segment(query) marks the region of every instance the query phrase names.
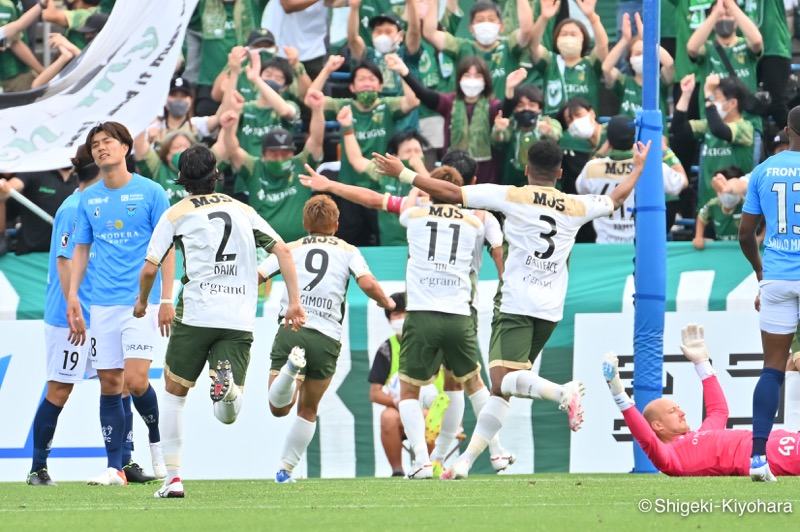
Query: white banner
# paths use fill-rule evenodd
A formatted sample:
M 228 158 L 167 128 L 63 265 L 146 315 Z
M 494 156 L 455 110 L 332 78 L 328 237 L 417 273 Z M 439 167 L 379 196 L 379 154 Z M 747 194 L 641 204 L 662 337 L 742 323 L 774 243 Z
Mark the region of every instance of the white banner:
M 701 424 L 704 411 L 702 385 L 691 363 L 686 360 L 680 349 L 680 329 L 689 323 L 704 324 L 706 342 L 711 359 L 729 406 L 728 428 L 752 429 L 752 394 L 763 364 L 758 315 L 755 311 L 727 312 L 667 312 L 665 318 L 663 396 L 675 401 L 685 412 L 690 427 L 696 430 Z M 620 360 L 620 374 L 626 387 L 632 387 L 633 355 L 633 313 L 613 314 L 577 314 L 575 324 L 574 363 L 574 378 L 582 380 L 587 388 L 583 404 L 585 419 L 581 430 L 571 437 L 570 472 L 583 473 L 611 473 L 630 472 L 633 467 L 632 437 L 619 411 L 611 397 L 601 371 L 602 357 L 607 351 L 616 351 Z M 782 399 L 774 428 L 784 428 L 784 408 Z
M 178 62 L 187 24 L 198 0 L 136 0 L 117 3 L 105 27 L 81 56 L 79 64 L 62 78 L 41 90 L 33 91 L 27 95 L 6 94 L 1 102 L 7 98 L 22 100 L 36 98 L 34 102 L 3 109 L 0 113 L 0 172 L 36 171 L 68 166 L 79 144 L 84 142 L 87 131 L 99 122 L 112 120 L 123 123 L 134 135 L 144 130 L 156 115 L 166 98 L 173 73 Z

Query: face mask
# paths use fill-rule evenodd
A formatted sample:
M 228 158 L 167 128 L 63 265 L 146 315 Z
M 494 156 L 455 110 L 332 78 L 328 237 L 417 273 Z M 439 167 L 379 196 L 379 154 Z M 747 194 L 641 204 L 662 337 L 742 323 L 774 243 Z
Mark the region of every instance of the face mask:
M 716 22 L 715 27 L 715 33 L 719 36 L 725 38 L 729 37 L 734 33 L 735 29 L 735 20 L 727 20 L 723 19 Z
M 402 164 L 407 168 L 410 169 L 412 168 L 411 164 L 411 160 L 407 159 L 401 159 Z M 424 156 L 418 158 L 424 165 L 425 160 Z
M 396 335 L 401 336 L 403 331 L 404 318 L 395 319 L 390 321 L 390 325 L 393 331 Z
M 732 209 L 736 207 L 741 201 L 741 197 L 738 195 L 730 193 L 721 193 L 718 197 L 723 208 L 728 209 Z
M 179 161 L 180 157 L 183 152 L 184 151 L 180 151 L 180 152 L 175 153 L 170 160 L 171 165 L 174 170 L 178 172 L 179 166 Z
M 264 48 L 258 49 L 259 53 L 264 56 L 265 56 L 265 58 L 269 59 L 273 57 L 277 54 L 277 48 L 272 47 L 274 48 Z
M 635 74 L 641 75 L 643 71 L 643 55 L 636 56 L 630 56 L 630 63 L 631 67 Z
M 484 22 L 473 25 L 473 31 L 477 42 L 484 46 L 488 46 L 497 41 L 500 30 L 500 25 L 495 23 L 487 22 Z
M 573 59 L 580 56 L 582 48 L 582 39 L 571 36 L 564 36 L 557 39 L 557 46 L 561 56 L 566 59 Z
M 282 89 L 282 86 L 275 81 L 273 80 L 264 80 L 267 85 L 275 91 L 275 92 L 280 93 Z
M 715 102 L 714 105 L 715 106 L 720 117 L 720 118 L 724 120 L 729 113 L 730 110 L 724 110 L 723 107 L 723 102 Z
M 388 35 L 379 35 L 373 39 L 373 44 L 376 51 L 384 55 L 394 52 L 398 47 L 398 43 Z
M 485 87 L 485 82 L 481 79 L 466 78 L 460 81 L 459 85 L 462 91 L 466 97 L 475 97 L 481 94 Z
M 515 112 L 514 117 L 516 122 L 520 127 L 527 128 L 531 127 L 535 125 L 539 117 L 539 113 L 529 110 L 525 110 L 523 111 Z
M 591 115 L 588 115 L 583 117 L 575 119 L 569 126 L 568 131 L 573 137 L 580 139 L 589 139 L 594 135 L 595 129 L 595 125 Z
M 184 100 L 174 100 L 172 101 L 168 101 L 166 105 L 167 111 L 171 116 L 178 118 L 186 116 L 189 110 L 190 105 L 188 101 Z
M 355 94 L 355 98 L 358 104 L 365 108 L 369 108 L 374 104 L 378 97 L 378 93 L 375 91 L 360 91 Z
M 277 179 L 283 179 L 288 178 L 292 170 L 292 162 L 291 158 L 286 160 L 271 160 L 265 162 L 267 172 L 270 178 Z

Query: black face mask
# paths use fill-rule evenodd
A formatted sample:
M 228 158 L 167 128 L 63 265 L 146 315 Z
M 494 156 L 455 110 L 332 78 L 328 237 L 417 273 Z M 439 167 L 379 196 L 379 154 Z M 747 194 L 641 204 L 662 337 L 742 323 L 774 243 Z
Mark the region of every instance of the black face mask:
M 272 80 L 265 80 L 265 83 L 275 91 L 275 92 L 280 93 L 282 89 L 281 85 L 279 85 L 276 81 Z
M 531 127 L 536 124 L 536 123 L 540 114 L 533 111 L 527 110 L 516 112 L 515 111 L 514 116 L 515 120 L 520 127 L 526 128 Z
M 715 25 L 715 33 L 721 37 L 726 38 L 730 36 L 734 33 L 735 29 L 735 20 L 718 20 Z

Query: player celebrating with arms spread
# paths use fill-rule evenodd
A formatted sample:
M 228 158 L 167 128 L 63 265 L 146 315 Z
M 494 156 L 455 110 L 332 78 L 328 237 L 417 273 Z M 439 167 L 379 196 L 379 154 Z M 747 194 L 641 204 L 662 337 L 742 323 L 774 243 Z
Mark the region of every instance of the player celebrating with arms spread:
M 607 196 L 563 194 L 554 187 L 561 175 L 562 151 L 554 140 L 544 139 L 529 148 L 526 172 L 529 186 L 517 187 L 486 184 L 458 187 L 453 184 L 420 176 L 408 170 L 399 172 L 396 159 L 373 154 L 379 167 L 389 175 L 395 175 L 444 202 L 500 212 L 506 216 L 504 228 L 508 251 L 500 288 L 500 303 L 493 320 L 490 347 L 490 376 L 492 383 L 492 397 L 482 410 L 467 450 L 451 468 L 442 475 L 443 479 L 466 478 L 471 465 L 501 428 L 509 413 L 508 397 L 512 396 L 555 401 L 568 413 L 571 428 L 577 431 L 582 421 L 581 400 L 583 385 L 575 381 L 560 386 L 528 371 L 562 317 L 568 279 L 567 262 L 579 227 L 592 219 L 609 215 L 623 204 L 639 179 L 650 146 L 639 143 L 634 152 L 634 171 Z
M 93 485 L 123 485 L 128 483 L 123 467 L 135 466 L 131 472 L 141 476 L 140 468 L 133 463 L 122 464 L 123 447 L 132 430 L 132 416 L 126 414 L 127 398 L 122 397 L 124 388 L 129 389 L 135 406 L 148 428 L 153 465 L 157 478 L 165 475 L 161 454 L 157 396 L 148 379 L 150 365 L 154 357 L 156 329 L 160 326 L 162 335 L 168 335 L 174 312 L 171 294 L 175 264 L 172 250 L 164 259 L 164 278 L 160 289 L 154 290 L 149 302 L 155 307 L 148 320 L 135 320 L 131 313 L 138 291 L 138 261 L 144 259 L 148 242 L 158 220 L 169 206 L 166 193 L 159 184 L 127 170 L 126 160 L 134 141 L 125 126 L 117 122 L 102 122 L 88 132 L 85 145 L 99 168 L 102 180 L 84 190 L 81 196 L 73 238 L 75 243 L 67 304 L 70 338 L 74 345 L 84 345 L 86 338 L 86 327 L 78 295 L 87 267 L 91 245 L 95 253 L 97 275 L 93 280 L 90 309 L 92 320 L 91 359 L 101 382 L 100 417 L 109 466 L 101 475 L 87 481 Z
M 179 472 L 183 430 L 183 409 L 189 389 L 194 386 L 207 361 L 212 372 L 211 395 L 215 417 L 225 424 L 234 423 L 242 405 L 242 391 L 249 362 L 256 314 L 257 294 L 256 245 L 272 253 L 277 260 L 287 286 L 288 298 L 286 326 L 300 327 L 306 318 L 301 306 L 296 273 L 289 249 L 271 227 L 253 209 L 223 194 L 214 194 L 215 187 L 220 178 L 214 154 L 205 146 L 197 145 L 184 151 L 179 160 L 179 184 L 184 186 L 189 195 L 166 211 L 157 224 L 148 248 L 146 261 L 140 276 L 140 294 L 133 313 L 137 317 L 145 316 L 148 296 L 155 280 L 161 259 L 176 241 L 182 250 L 186 269 L 165 361 L 166 390 L 162 400 L 164 441 L 163 445 L 167 474 L 163 487 L 154 494 L 156 498 L 183 498 L 184 491 Z

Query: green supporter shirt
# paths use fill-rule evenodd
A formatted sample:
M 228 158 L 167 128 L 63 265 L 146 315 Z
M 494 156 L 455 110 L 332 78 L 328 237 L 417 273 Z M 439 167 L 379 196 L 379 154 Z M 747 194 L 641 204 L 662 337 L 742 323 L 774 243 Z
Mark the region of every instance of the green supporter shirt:
M 596 111 L 599 109 L 599 93 L 602 76 L 602 63 L 593 51 L 587 56 L 582 57 L 580 61 L 571 67 L 566 66 L 558 55 L 553 52 L 546 53 L 535 66 L 541 72 L 544 82 L 545 114 L 554 116 L 567 101 L 574 97 L 581 97 L 587 100 Z
M 200 65 L 198 79 L 198 85 L 202 85 L 211 86 L 218 75 L 227 64 L 227 58 L 232 48 L 240 44 L 237 39 L 236 26 L 233 14 L 234 8 L 234 3 L 224 2 L 223 4 L 226 14 L 226 19 L 224 24 L 224 28 L 220 28 L 221 33 L 221 38 L 217 39 L 203 39 L 201 43 L 200 52 Z
M 80 9 L 69 11 L 63 11 L 68 23 L 65 35 L 68 40 L 80 49 L 83 50 L 86 46 L 85 34 L 73 30 L 84 25 L 86 21 L 94 12 L 98 10 L 98 6 L 86 9 Z
M 398 215 L 381 210 L 377 214 L 380 246 L 404 246 L 408 245 L 406 233 L 406 228 L 400 224 Z M 385 176 L 377 172 L 376 166 L 371 162 L 364 173 L 375 183 L 374 187 L 377 192 L 393 196 L 402 197 L 408 196 L 412 188 L 412 185 L 403 184 L 399 180 Z
M 616 95 L 620 102 L 620 106 L 619 113 L 634 118 L 636 117 L 636 112 L 642 109 L 643 96 L 642 93 L 642 86 L 637 83 L 634 77 L 620 72 L 618 75 L 612 88 L 612 92 Z M 662 81 L 659 85 L 659 106 L 662 113 L 662 119 L 665 133 L 667 130 L 667 117 L 669 116 L 668 97 L 668 85 Z
M 757 90 L 756 66 L 761 56 L 753 52 L 749 47 L 745 38 L 739 37 L 731 47 L 723 46 L 722 48 L 729 60 L 737 76 L 741 80 L 751 93 Z M 702 86 L 707 76 L 711 74 L 717 74 L 722 78 L 730 77 L 729 72 L 719 54 L 713 40 L 709 40 L 701 48 L 698 56 L 695 60 L 698 68 L 698 85 Z M 759 116 L 744 112 L 743 116 L 749 120 L 757 131 L 763 131 L 762 121 Z M 700 117 L 705 119 L 705 103 L 702 99 L 699 103 L 700 109 Z
M 743 202 L 739 203 L 731 213 L 725 213 L 718 197 L 714 197 L 701 208 L 698 214 L 698 218 L 706 224 L 713 223 L 715 234 L 715 240 L 733 241 L 738 240 L 738 234 L 742 213 Z
M 149 149 L 144 159 L 137 162 L 141 175 L 142 175 L 156 182 L 162 186 L 166 192 L 170 205 L 173 205 L 188 195 L 184 187 L 175 183 L 178 177 L 178 172 L 172 169 L 170 165 L 164 163 L 159 157 L 155 150 Z
M 543 137 L 538 128 L 534 127 L 527 131 L 521 131 L 518 127 L 514 118 L 511 117 L 508 128 L 501 132 L 497 132 L 493 127 L 492 138 L 494 146 L 504 149 L 503 160 L 503 176 L 502 185 L 522 186 L 528 184 L 524 171 L 528 161 L 528 151 L 532 145 Z M 546 122 L 550 125 L 552 132 L 549 137 L 559 140 L 562 135 L 562 127 L 559 121 L 543 115 L 540 120 Z
M 29 67 L 19 60 L 11 50 L 7 49 L 0 52 L 0 80 L 6 80 L 29 71 Z M 16 4 L 9 0 L 0 0 L 0 27 L 18 19 L 21 13 Z M 25 41 L 26 32 L 21 32 L 16 38 Z
M 660 2 L 661 8 L 661 16 L 660 20 L 661 24 L 660 33 L 661 38 L 676 38 L 676 15 L 674 6 L 670 4 L 670 0 L 663 0 Z
M 432 45 L 426 41 L 422 41 L 420 49 L 417 53 L 408 57 L 407 64 L 412 75 L 428 88 L 441 92 L 452 92 L 452 80 L 455 67 L 451 58 L 436 51 Z M 422 105 L 418 107 L 420 119 L 441 115 Z
M 379 98 L 370 110 L 361 110 L 358 105 L 353 99 L 347 98 L 337 99 L 326 97 L 324 109 L 327 117 L 334 119 L 342 107 L 349 105 L 352 109 L 355 134 L 362 152 L 367 157 L 371 157 L 372 152 L 385 153 L 389 139 L 395 132 L 397 123 L 405 117 L 401 107 L 401 97 Z M 339 179 L 342 183 L 373 188 L 373 183 L 369 178 L 355 171 L 344 154 L 346 149 L 341 145 L 342 158 Z
M 489 68 L 493 86 L 493 92 L 496 98 L 502 100 L 505 95 L 505 82 L 507 74 L 519 68 L 523 50 L 519 45 L 516 37 L 517 33 L 513 32 L 507 37 L 501 37 L 498 43 L 490 50 L 479 49 L 477 42 L 471 39 L 455 37 L 451 33 L 446 33 L 444 54 L 452 58 L 456 66 L 465 57 L 472 55 L 478 55 L 485 60 Z
M 304 150 L 292 158 L 292 173 L 287 179 L 274 179 L 269 176 L 265 162 L 259 157 L 248 156 L 239 170 L 239 174 L 246 183 L 249 191 L 249 203 L 261 217 L 265 219 L 287 243 L 306 236 L 307 232 L 303 227 L 302 211 L 306 202 L 312 195 L 312 189 L 301 184 L 297 176 L 305 172 L 304 163 L 314 167 L 317 163 L 309 153 Z
M 791 59 L 791 37 L 786 20 L 784 0 L 737 0 L 737 3 L 760 30 L 764 46 L 763 55 L 781 57 Z
M 732 130 L 732 142 L 728 142 L 713 135 L 708 128 L 707 120 L 690 120 L 690 125 L 696 139 L 702 139 L 700 188 L 698 200 L 698 205 L 704 205 L 717 195 L 711 187 L 711 181 L 714 175 L 721 169 L 733 166 L 739 168 L 745 173 L 749 173 L 753 168 L 753 144 L 754 132 L 752 124 L 748 121 L 742 118 L 737 121 L 725 124 Z
M 677 46 L 675 56 L 675 77 L 676 81 L 695 71 L 695 67 L 688 56 L 685 45 L 693 33 L 705 19 L 707 10 L 713 5 L 714 0 L 662 0 L 662 4 L 668 1 L 675 9 L 675 34 Z
M 241 147 L 251 156 L 260 157 L 262 153 L 262 138 L 271 130 L 281 127 L 293 133 L 299 123 L 300 115 L 299 107 L 293 102 L 287 102 L 295 108 L 295 120 L 285 120 L 280 117 L 277 112 L 270 108 L 264 108 L 253 102 L 247 102 L 244 107 L 237 131 L 237 137 Z M 234 186 L 234 193 L 238 194 L 247 191 L 248 187 L 244 180 L 237 174 Z

